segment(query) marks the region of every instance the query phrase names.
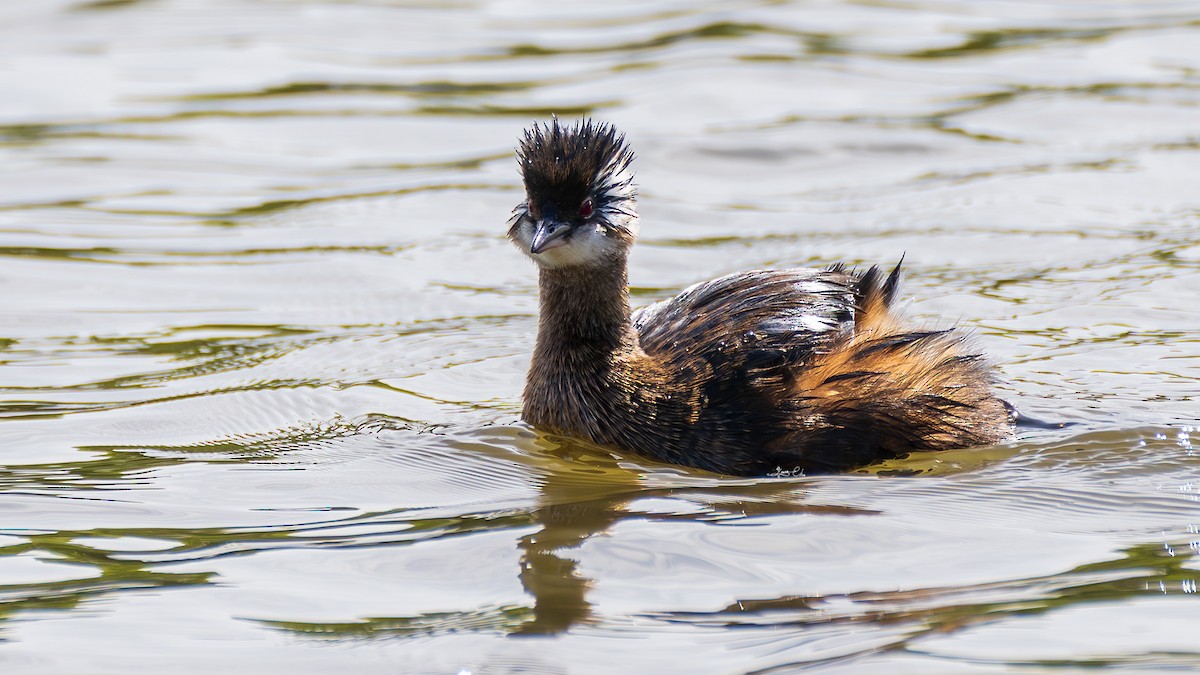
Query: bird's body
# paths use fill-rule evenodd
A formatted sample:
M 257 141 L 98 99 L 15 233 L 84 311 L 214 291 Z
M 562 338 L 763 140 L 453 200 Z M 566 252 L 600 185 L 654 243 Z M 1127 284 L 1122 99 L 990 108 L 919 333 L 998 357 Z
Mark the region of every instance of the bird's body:
M 625 260 L 638 230 L 629 149 L 611 127 L 584 122 L 565 128 L 556 122 L 527 131 L 519 153 L 528 197 L 515 214 L 509 237 L 539 264 L 540 310 L 538 337 L 525 389 L 524 419 L 547 430 L 621 448 L 664 461 L 737 475 L 765 474 L 777 469 L 821 473 L 843 470 L 916 451 L 967 447 L 1000 442 L 1012 432 L 1007 406 L 991 392 L 992 371 L 955 330 L 918 330 L 903 326 L 890 307 L 898 283 L 899 266 L 885 277 L 876 267 L 860 274 L 843 268 L 751 271 L 696 284 L 674 298 L 630 312 Z

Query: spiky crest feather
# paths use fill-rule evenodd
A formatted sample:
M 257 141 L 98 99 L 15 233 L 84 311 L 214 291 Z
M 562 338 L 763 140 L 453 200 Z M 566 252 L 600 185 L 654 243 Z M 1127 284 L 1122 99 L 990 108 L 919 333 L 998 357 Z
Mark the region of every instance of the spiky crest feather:
M 536 124 L 526 130 L 517 150 L 518 161 L 526 189 L 528 214 L 533 217 L 574 215 L 583 200 L 590 196 L 596 200 L 595 209 L 610 227 L 624 227 L 624 221 L 635 216 L 636 188 L 631 167 L 634 156 L 626 144 L 625 137 L 609 124 L 584 119 L 565 127 L 555 118 L 548 123 Z

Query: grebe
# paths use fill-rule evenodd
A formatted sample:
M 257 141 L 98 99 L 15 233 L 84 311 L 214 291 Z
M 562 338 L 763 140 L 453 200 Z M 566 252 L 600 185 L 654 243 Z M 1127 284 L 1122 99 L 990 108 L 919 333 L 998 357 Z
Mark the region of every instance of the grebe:
M 563 126 L 557 120 L 527 129 L 517 152 L 527 198 L 514 210 L 508 237 L 539 266 L 540 312 L 536 344 L 524 392 L 524 420 L 545 430 L 639 453 L 653 459 L 727 474 L 764 475 L 779 469 L 810 474 L 842 471 L 916 451 L 961 448 L 999 443 L 1011 435 L 1014 423 L 1006 404 L 992 392 L 993 369 L 955 331 L 906 327 L 890 308 L 898 287 L 900 264 L 886 276 L 875 266 L 862 273 L 842 267 L 747 271 L 696 284 L 676 297 L 630 312 L 626 259 L 639 231 L 631 151 L 613 126 L 586 120 Z

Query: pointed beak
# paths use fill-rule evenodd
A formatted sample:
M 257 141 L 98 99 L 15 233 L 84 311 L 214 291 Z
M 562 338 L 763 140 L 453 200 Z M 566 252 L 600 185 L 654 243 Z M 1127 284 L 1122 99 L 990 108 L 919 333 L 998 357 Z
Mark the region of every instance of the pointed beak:
M 567 244 L 566 237 L 572 229 L 567 225 L 550 219 L 544 219 L 538 222 L 530 249 L 532 254 L 538 254 Z

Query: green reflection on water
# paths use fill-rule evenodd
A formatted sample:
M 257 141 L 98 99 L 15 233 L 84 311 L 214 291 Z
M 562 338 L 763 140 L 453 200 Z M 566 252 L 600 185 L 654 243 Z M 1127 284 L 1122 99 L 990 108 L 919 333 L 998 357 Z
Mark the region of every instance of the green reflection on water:
M 548 48 L 532 44 L 522 44 L 511 46 L 506 54 L 513 57 L 552 56 L 563 54 L 584 53 L 623 52 L 657 48 L 691 40 L 704 39 L 725 39 L 738 38 L 753 34 L 779 32 L 779 29 L 761 24 L 726 22 L 719 22 L 681 31 L 666 33 L 642 41 L 586 47 L 562 48 Z
M 147 3 L 150 0 L 91 0 L 79 3 L 70 7 L 74 11 L 91 11 L 121 9 L 129 8 L 138 5 Z
M 143 589 L 196 586 L 211 583 L 214 573 L 176 573 L 157 570 L 140 561 L 120 558 L 114 553 L 74 543 L 73 539 L 83 536 L 95 537 L 126 536 L 106 530 L 94 530 L 81 533 L 20 533 L 28 542 L 0 548 L 0 557 L 33 554 L 50 562 L 85 568 L 96 573 L 89 578 L 21 584 L 0 585 L 0 631 L 7 620 L 29 612 L 53 610 L 62 611 L 74 609 L 83 602 L 119 592 Z M 150 528 L 138 530 L 137 536 L 170 539 L 169 532 Z
M 1161 543 L 1148 543 L 1125 548 L 1122 558 L 1084 565 L 1052 576 L 975 585 L 880 592 L 860 592 L 841 595 L 784 596 L 762 599 L 740 599 L 714 612 L 667 612 L 646 615 L 648 619 L 727 629 L 801 630 L 822 625 L 862 623 L 908 627 L 886 649 L 911 648 L 923 637 L 932 637 L 1017 616 L 1035 616 L 1085 604 L 1126 600 L 1140 597 L 1195 594 L 1200 572 L 1188 567 L 1195 556 L 1187 553 L 1167 554 Z M 1017 597 L 993 602 L 978 600 L 996 594 Z M 1077 661 L 1065 660 L 1059 664 L 1080 665 Z M 881 648 L 873 644 L 864 654 Z M 835 660 L 848 657 L 840 653 Z
M 309 81 L 291 83 L 252 91 L 236 92 L 220 92 L 188 95 L 179 99 L 192 101 L 228 100 L 297 96 L 326 93 L 341 94 L 351 93 L 396 94 L 423 97 L 477 96 L 524 91 L 538 87 L 544 83 L 531 81 L 501 82 L 470 82 L 432 81 L 409 84 L 351 82 L 329 82 Z
M 990 31 L 979 31 L 970 33 L 963 43 L 950 47 L 917 51 L 907 54 L 910 58 L 927 59 L 950 58 L 1017 48 L 1040 47 L 1052 42 L 1073 41 L 1094 41 L 1104 39 L 1119 29 L 1005 29 Z
M 288 621 L 261 621 L 262 625 L 303 636 L 342 640 L 370 639 L 382 637 L 425 637 L 464 632 L 492 632 L 507 634 L 516 632 L 534 616 L 534 610 L 529 606 L 503 606 L 483 607 L 473 611 L 428 613 L 412 617 L 386 618 L 370 618 L 349 622 L 311 623 Z
M 794 37 L 810 54 L 836 54 L 844 52 L 840 38 L 832 34 L 801 31 L 766 24 L 724 21 L 712 23 L 692 28 L 662 33 L 647 39 L 629 42 L 572 47 L 545 47 L 537 44 L 525 43 L 509 47 L 503 56 L 510 58 L 537 57 L 549 57 L 572 54 L 627 53 L 631 55 L 639 51 L 652 50 L 692 41 L 739 39 L 761 34 Z
M 156 142 L 178 140 L 177 136 L 162 134 L 140 134 L 100 130 L 94 127 L 104 122 L 98 122 L 90 125 L 66 124 L 32 124 L 0 125 L 0 146 L 20 147 L 33 145 L 53 140 L 131 140 Z M 89 161 L 108 161 L 108 158 L 93 158 L 83 158 Z

